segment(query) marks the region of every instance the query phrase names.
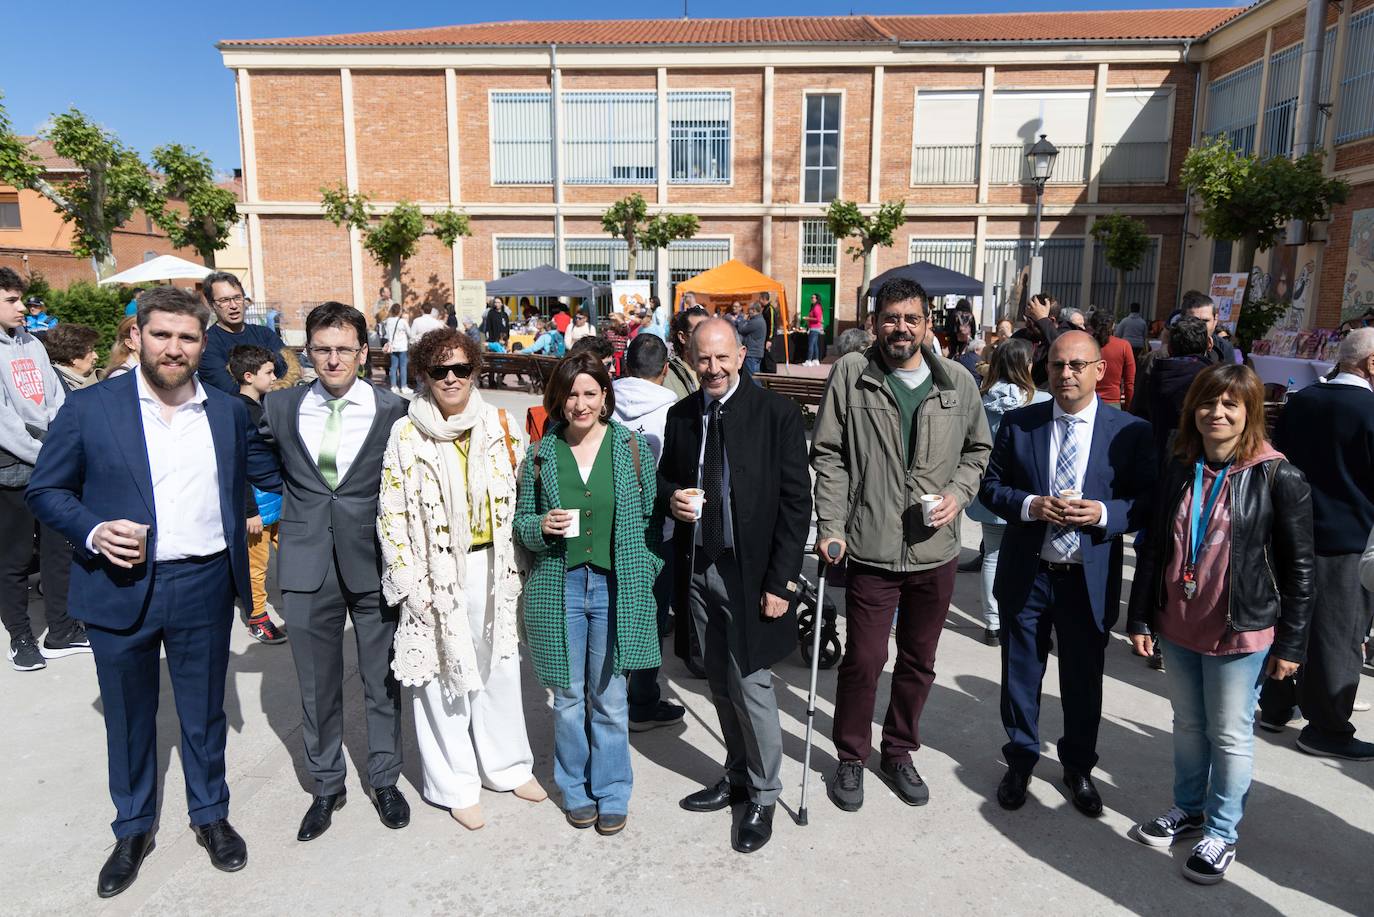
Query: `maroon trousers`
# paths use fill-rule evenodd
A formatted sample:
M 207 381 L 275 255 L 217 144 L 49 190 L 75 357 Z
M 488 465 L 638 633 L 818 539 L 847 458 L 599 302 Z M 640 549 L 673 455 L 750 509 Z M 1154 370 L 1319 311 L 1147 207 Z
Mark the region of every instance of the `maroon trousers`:
M 896 637 L 897 655 L 891 680 L 890 701 L 884 724 L 881 746 L 883 759 L 909 762 L 912 752 L 919 748 L 919 720 L 934 679 L 935 653 L 954 589 L 957 557 L 942 566 L 918 572 L 896 573 L 855 563 L 850 563 L 846 605 L 846 646 L 838 674 L 833 738 L 840 761 L 867 761 L 871 751 L 871 730 L 877 683 L 885 665 L 894 609 L 898 610 Z

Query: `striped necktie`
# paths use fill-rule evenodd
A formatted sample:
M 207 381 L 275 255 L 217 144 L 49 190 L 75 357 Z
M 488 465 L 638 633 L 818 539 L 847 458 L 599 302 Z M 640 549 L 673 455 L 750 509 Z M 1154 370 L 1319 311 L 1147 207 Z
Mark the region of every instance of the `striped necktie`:
M 1077 490 L 1075 467 L 1078 448 L 1076 432 L 1080 421 L 1071 415 L 1064 414 L 1057 419 L 1063 426 L 1063 433 L 1056 466 L 1052 491 L 1054 496 L 1058 497 L 1063 490 Z M 1079 532 L 1076 527 L 1054 524 L 1051 528 L 1051 543 L 1061 556 L 1067 558 L 1077 551 L 1079 544 Z

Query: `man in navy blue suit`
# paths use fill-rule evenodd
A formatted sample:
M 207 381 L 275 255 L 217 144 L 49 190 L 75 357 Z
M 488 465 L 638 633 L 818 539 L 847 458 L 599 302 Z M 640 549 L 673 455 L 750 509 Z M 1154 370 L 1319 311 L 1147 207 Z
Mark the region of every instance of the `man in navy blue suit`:
M 1089 775 L 1097 762 L 1096 743 L 1100 719 L 1105 648 L 1119 612 L 1124 534 L 1141 529 L 1157 473 L 1151 428 L 1146 422 L 1101 403 L 1094 391 L 1104 371 L 1100 350 L 1091 335 L 1077 331 L 1064 333 L 1053 342 L 1047 359 L 1052 400 L 1008 413 L 998 434 L 980 493 L 983 502 L 1008 523 L 993 590 L 1003 612 L 1001 715 L 1009 740 L 1002 750 L 1009 767 L 997 791 L 998 803 L 1010 810 L 1024 805 L 1031 773 L 1040 756 L 1039 719 L 1041 687 L 1053 638 L 1057 638 L 1064 733 L 1057 746 L 1065 782 L 1075 808 L 1092 818 L 1101 815 L 1102 801 Z
M 71 606 L 85 622 L 94 654 L 106 725 L 110 792 L 117 811 L 114 848 L 101 871 L 96 891 L 102 898 L 119 894 L 135 880 L 144 857 L 153 849 L 152 831 L 156 817 L 156 721 L 160 684 L 160 654 L 164 646 L 181 729 L 181 753 L 191 826 L 215 867 L 234 872 L 246 864 L 246 845 L 227 820 L 229 795 L 225 777 L 226 720 L 223 703 L 235 595 L 251 608 L 244 515 L 248 479 L 262 490 L 280 491 L 281 479 L 275 458 L 251 425 L 246 408 L 236 398 L 202 386 L 195 378 L 210 310 L 192 293 L 163 286 L 140 294 L 135 335 L 140 354 L 139 370 L 71 395 L 51 427 L 32 474 L 27 496 L 33 514 L 76 546 L 70 585 Z

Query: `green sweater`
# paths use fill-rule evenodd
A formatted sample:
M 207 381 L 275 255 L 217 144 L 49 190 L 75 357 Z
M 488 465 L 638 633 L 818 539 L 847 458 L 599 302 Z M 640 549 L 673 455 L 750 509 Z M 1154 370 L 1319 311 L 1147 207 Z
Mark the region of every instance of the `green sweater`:
M 579 514 L 579 535 L 566 539 L 566 555 L 568 568 L 588 563 L 606 572 L 612 571 L 611 535 L 614 500 L 614 483 L 611 465 L 612 437 L 608 429 L 599 447 L 587 480 L 583 482 L 575 457 L 561 432 L 556 436 L 557 460 L 562 508 Z
M 890 372 L 886 374 L 887 387 L 897 402 L 901 423 L 903 439 L 906 447 L 905 464 L 909 468 L 912 462 L 918 429 L 918 416 L 921 405 L 931 390 L 933 375 L 929 373 L 913 390 L 894 373 Z

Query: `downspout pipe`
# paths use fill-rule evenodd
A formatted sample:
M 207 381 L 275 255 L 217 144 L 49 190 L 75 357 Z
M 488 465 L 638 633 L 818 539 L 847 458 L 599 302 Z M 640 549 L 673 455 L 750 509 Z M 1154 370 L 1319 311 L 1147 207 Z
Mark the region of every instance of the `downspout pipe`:
M 1182 292 L 1182 272 L 1185 261 L 1191 217 L 1191 202 L 1192 194 L 1190 189 L 1185 192 L 1185 206 L 1180 244 L 1180 252 L 1178 262 L 1180 275 L 1176 290 L 1175 308 L 1181 307 Z M 1196 143 L 1199 130 L 1197 122 L 1202 88 L 1201 83 L 1201 66 L 1194 65 L 1195 83 L 1192 102 L 1191 127 L 1190 139 Z M 1181 61 L 1187 65 L 1193 39 L 1188 39 L 1183 42 Z
M 1293 159 L 1299 158 L 1322 148 L 1317 129 L 1319 109 L 1323 88 L 1320 84 L 1325 38 L 1327 0 L 1308 0 L 1306 12 L 1304 37 L 1300 61 L 1300 81 L 1294 129 Z M 1300 245 L 1307 241 L 1308 230 L 1306 222 L 1295 220 L 1287 225 L 1287 244 Z
M 557 45 L 553 42 L 549 46 L 550 63 L 551 115 L 551 174 L 553 189 L 555 244 L 554 267 L 561 270 L 563 266 L 564 238 L 562 213 L 563 195 L 561 180 L 561 149 L 559 127 L 559 118 L 561 106 L 561 80 L 557 62 Z

